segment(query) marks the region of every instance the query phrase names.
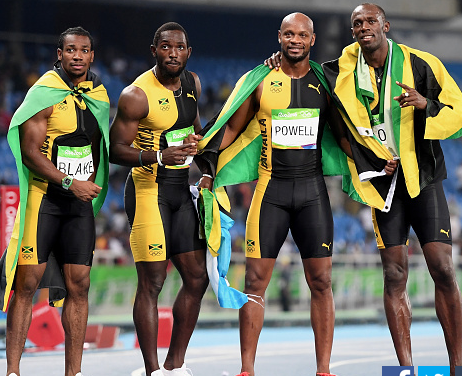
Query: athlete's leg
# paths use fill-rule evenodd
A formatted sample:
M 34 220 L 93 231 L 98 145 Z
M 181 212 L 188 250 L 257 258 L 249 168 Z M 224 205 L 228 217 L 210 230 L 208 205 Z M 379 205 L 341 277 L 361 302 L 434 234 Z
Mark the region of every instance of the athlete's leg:
M 183 365 L 187 347 L 197 321 L 199 313 L 202 298 L 207 288 L 209 282 L 206 267 L 205 250 L 196 250 L 198 251 L 189 252 L 172 256 L 172 261 L 179 272 L 183 283 L 173 306 L 173 313 L 174 321 L 170 347 L 163 367 L 168 370 L 179 368 Z
M 298 182 L 294 197 L 299 199 L 298 210 L 291 215 L 290 226 L 294 240 L 298 247 L 302 258 L 306 280 L 311 292 L 311 307 L 310 311 L 312 327 L 314 332 L 317 368 L 317 373 L 329 373 L 329 366 L 332 348 L 335 314 L 331 277 L 332 272 L 333 230 L 333 219 L 326 187 L 322 176 L 317 178 Z
M 450 365 L 451 367 L 451 375 L 454 375 L 456 366 L 462 365 L 462 310 L 460 292 L 456 277 L 452 260 L 452 249 L 451 245 L 439 242 L 431 242 L 423 245 L 423 252 L 431 275 L 435 283 L 435 305 L 437 316 L 442 326 L 448 351 Z
M 325 257 L 323 258 L 312 258 L 304 259 L 303 263 L 306 279 L 311 291 L 311 305 L 310 309 L 311 321 L 315 339 L 315 346 L 317 366 L 317 372 L 322 373 L 330 373 L 329 366 L 333 341 L 335 314 L 334 302 L 332 290 L 332 281 L 331 277 L 332 271 L 332 257 Z
M 239 319 L 240 339 L 242 367 L 241 372 L 247 371 L 251 376 L 255 375 L 254 366 L 259 336 L 262 329 L 264 318 L 264 300 L 265 292 L 271 278 L 275 262 L 274 258 L 266 258 L 260 259 L 246 257 L 246 263 L 245 286 L 244 292 L 249 296 L 249 301 L 239 310 Z
M 158 297 L 166 277 L 166 271 L 168 260 L 164 261 L 150 262 L 135 262 L 138 278 L 138 282 L 133 311 L 133 317 L 138 339 L 145 364 L 146 375 L 151 375 L 152 372 L 159 369 L 157 350 L 158 320 L 157 307 Z
M 410 331 L 412 317 L 410 301 L 406 288 L 408 273 L 408 250 L 406 245 L 400 245 L 382 249 L 380 251 L 383 269 L 384 287 L 384 304 L 386 316 L 389 328 L 400 365 L 405 366 L 412 366 L 412 361 Z
M 32 315 L 32 300 L 46 267 L 46 263 L 36 265 L 18 265 L 16 270 L 15 281 L 15 288 L 14 293 L 8 308 L 7 320 L 6 341 L 7 374 L 14 373 L 19 374 L 19 363 L 24 347 L 31 321 Z
M 34 191 L 29 191 L 25 219 L 24 230 L 20 253 L 17 260 L 18 264 L 15 274 L 15 280 L 14 293 L 8 308 L 7 319 L 6 342 L 7 374 L 14 372 L 19 375 L 19 363 L 26 339 L 32 316 L 32 301 L 46 268 L 46 263 L 59 227 L 59 223 L 55 222 L 56 218 L 52 216 L 44 216 L 39 212 L 43 197 L 41 193 Z
M 88 293 L 90 285 L 90 266 L 82 265 L 64 264 L 63 271 L 67 294 L 64 302 L 61 319 L 65 334 L 65 376 L 75 376 L 81 369 L 82 356 L 88 315 Z

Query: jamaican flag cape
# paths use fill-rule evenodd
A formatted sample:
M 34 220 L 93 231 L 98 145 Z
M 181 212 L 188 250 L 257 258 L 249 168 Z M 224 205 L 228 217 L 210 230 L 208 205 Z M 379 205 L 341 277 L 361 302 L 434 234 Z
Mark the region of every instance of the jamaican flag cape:
M 226 207 L 228 201 L 222 190 L 224 186 L 257 180 L 262 146 L 262 139 L 260 127 L 256 118 L 251 119 L 234 142 L 221 152 L 219 148 L 225 131 L 225 125 L 227 121 L 269 73 L 270 69 L 264 65 L 260 65 L 243 76 L 236 84 L 234 89 L 221 110 L 204 128 L 200 133 L 204 136 L 198 145 L 199 154 L 197 157 L 208 163 L 215 178 L 214 183 L 214 192 L 207 192 L 208 199 L 204 200 L 204 215 L 201 219 L 205 231 L 208 247 L 212 255 L 219 254 L 224 251 L 222 240 L 223 228 L 227 226 L 222 224 L 223 212 L 222 207 Z M 341 175 L 348 172 L 346 157 L 337 144 L 329 128 L 326 127 L 323 134 L 322 145 L 322 157 L 323 171 L 325 175 Z M 322 84 L 329 93 L 329 90 L 320 65 L 310 60 L 311 67 Z M 240 305 L 248 300 L 239 301 L 239 297 L 234 297 Z
M 324 63 L 322 67 L 334 98 L 347 125 L 347 134 L 352 148 L 353 160 L 348 159 L 351 177 L 344 178 L 343 188 L 353 198 L 385 212 L 389 211 L 393 198 L 396 175 L 392 178 L 386 177 L 383 169 L 388 159 L 399 159 L 405 178 L 407 189 L 411 197 L 416 197 L 422 188 L 433 180 L 436 171 L 422 168 L 425 159 L 422 150 L 428 148 L 432 160 L 443 159 L 442 168 L 445 174 L 444 161 L 439 143 L 429 140 L 437 140 L 460 137 L 462 124 L 462 95 L 458 87 L 439 60 L 430 54 L 407 47 L 388 40 L 389 46 L 384 72 L 380 100 L 376 84 L 374 69 L 366 64 L 358 43 L 351 44 L 344 49 L 339 59 Z M 402 108 L 393 98 L 402 94 L 403 90 L 396 82 L 400 82 L 419 91 L 428 101 L 427 111 L 414 110 L 413 106 Z M 383 144 L 374 134 L 372 125 L 381 125 L 387 131 L 387 145 Z M 377 106 L 380 108 L 378 117 L 371 116 L 371 110 Z
M 261 154 L 262 140 L 260 128 L 256 116 L 251 120 L 232 144 L 222 151 L 218 151 L 224 134 L 226 122 L 269 73 L 270 69 L 264 65 L 260 65 L 243 76 L 237 83 L 233 91 L 221 110 L 204 128 L 200 133 L 204 136 L 198 145 L 199 155 L 210 163 L 215 178 L 214 185 L 215 189 L 219 187 L 252 181 L 258 179 L 258 168 Z M 346 157 L 336 142 L 328 126 L 324 131 L 322 142 L 322 162 L 324 175 L 341 175 L 347 172 Z M 310 60 L 311 67 L 319 80 L 330 94 L 330 91 L 320 65 Z
M 20 195 L 20 202 L 11 239 L 7 249 L 2 258 L 2 266 L 0 282 L 2 309 L 6 310 L 10 292 L 13 287 L 13 283 L 24 230 L 24 222 L 28 193 L 29 170 L 22 161 L 19 138 L 19 126 L 42 110 L 58 103 L 71 94 L 80 107 L 87 106 L 97 120 L 101 134 L 100 153 L 100 160 L 94 182 L 102 188 L 100 194 L 93 201 L 93 209 L 95 216 L 103 204 L 107 192 L 108 186 L 109 156 L 108 150 L 109 102 L 106 90 L 97 76 L 89 71 L 87 75 L 88 80 L 81 83 L 76 87 L 67 84 L 65 74 L 60 67 L 56 66 L 54 70 L 46 72 L 30 89 L 23 102 L 12 118 L 7 137 L 11 149 L 16 160 L 19 181 Z M 64 287 L 60 270 L 55 268 L 56 262 L 47 263 L 47 269 L 41 282 L 50 283 L 46 286 L 42 283 L 40 287 L 45 287 L 50 287 L 50 300 L 58 301 L 65 297 L 65 291 L 59 290 L 53 291 L 52 287 Z M 76 97 L 80 95 L 83 99 L 83 103 L 79 102 Z

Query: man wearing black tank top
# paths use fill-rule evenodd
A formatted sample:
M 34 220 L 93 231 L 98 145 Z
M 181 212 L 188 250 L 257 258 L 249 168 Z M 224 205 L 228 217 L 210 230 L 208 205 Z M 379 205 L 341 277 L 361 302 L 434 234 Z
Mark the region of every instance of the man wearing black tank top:
M 110 151 L 111 162 L 133 167 L 127 179 L 125 194 L 125 207 L 131 228 L 130 241 L 138 276 L 138 283 L 133 312 L 134 321 L 148 376 L 185 376 L 189 374 L 184 363 L 185 353 L 198 317 L 202 297 L 208 285 L 205 258 L 205 241 L 199 238 L 198 219 L 191 197 L 188 180 L 189 166 L 197 150 L 198 132 L 201 128 L 197 104 L 201 91 L 200 81 L 196 74 L 185 70 L 191 49 L 186 31 L 177 23 L 170 22 L 161 26 L 155 33 L 151 50 L 157 64 L 150 70 L 139 76 L 131 85 L 124 89 L 120 97 L 116 116 L 110 131 L 111 146 Z M 180 273 L 183 285 L 173 306 L 174 322 L 170 348 L 161 370 L 159 366 L 157 351 L 158 318 L 157 311 L 158 297 L 166 277 L 169 258 Z

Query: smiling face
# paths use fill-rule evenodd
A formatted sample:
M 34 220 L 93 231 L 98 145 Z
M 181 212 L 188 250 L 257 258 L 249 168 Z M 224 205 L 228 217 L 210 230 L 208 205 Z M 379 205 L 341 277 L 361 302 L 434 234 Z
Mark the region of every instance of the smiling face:
M 58 48 L 57 55 L 62 67 L 73 83 L 75 85 L 86 80 L 86 75 L 91 63 L 93 62 L 94 56 L 94 51 L 91 50 L 91 40 L 86 36 L 70 34 L 65 36 L 62 49 Z
M 363 51 L 370 53 L 382 48 L 388 48 L 387 43 L 386 34 L 389 30 L 390 25 L 389 22 L 385 20 L 383 13 L 373 4 L 365 4 L 357 7 L 353 12 L 351 17 L 352 29 L 352 35 L 360 45 Z
M 152 45 L 151 50 L 157 62 L 156 64 L 161 75 L 167 78 L 173 78 L 178 77 L 185 68 L 191 52 L 191 48 L 187 46 L 187 43 L 185 35 L 182 31 L 176 30 L 168 30 L 162 32 L 156 46 Z
M 281 50 L 285 58 L 289 61 L 294 62 L 298 62 L 303 60 L 309 56 L 311 46 L 313 46 L 315 41 L 315 35 L 313 31 L 313 24 L 310 18 L 300 13 L 296 13 L 285 17 L 281 24 L 281 27 L 278 33 L 278 39 L 281 46 Z

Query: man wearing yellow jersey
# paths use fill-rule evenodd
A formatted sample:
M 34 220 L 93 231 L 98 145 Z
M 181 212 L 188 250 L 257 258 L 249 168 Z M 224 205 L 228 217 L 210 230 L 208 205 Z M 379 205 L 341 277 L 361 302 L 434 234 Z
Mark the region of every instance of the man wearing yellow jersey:
M 264 296 L 280 249 L 290 229 L 301 255 L 307 282 L 311 291 L 311 321 L 314 332 L 317 364 L 316 371 L 319 375 L 328 375 L 334 328 L 334 304 L 331 283 L 333 228 L 332 214 L 321 166 L 321 141 L 326 120 L 333 124 L 341 118 L 331 105 L 329 96 L 319 78 L 310 65 L 309 52 L 315 41 L 312 19 L 303 14 L 294 12 L 283 19 L 278 35 L 282 53 L 282 70 L 270 72 L 228 121 L 220 149 L 224 149 L 231 144 L 252 118 L 257 117 L 263 141 L 260 158 L 259 177 L 246 223 L 246 264 L 245 291 L 250 300 L 240 310 L 239 316 L 242 366 L 240 376 L 255 376 L 254 368 L 258 339 L 263 325 L 265 301 Z M 201 186 L 211 188 L 211 183 L 208 177 L 201 182 Z
M 53 70 L 45 73 L 29 91 L 22 105 L 13 117 L 8 136 L 8 140 L 17 160 L 21 191 L 23 182 L 28 186 L 28 197 L 21 196 L 21 206 L 25 206 L 25 215 L 20 217 L 24 227 L 23 235 L 18 237 L 19 250 L 13 297 L 8 310 L 6 339 L 7 375 L 14 376 L 19 375 L 19 364 L 31 319 L 32 298 L 42 279 L 47 282 L 49 274 L 49 266 L 58 264 L 67 292 L 62 311 L 62 322 L 65 333 L 65 376 L 80 376 L 82 354 L 88 314 L 88 293 L 90 282 L 90 271 L 95 245 L 95 231 L 94 216 L 101 205 L 107 190 L 108 157 L 106 139 L 109 122 L 109 102 L 106 91 L 97 76 L 89 70 L 94 57 L 93 39 L 87 31 L 77 26 L 62 33 L 58 41 L 57 60 Z M 7 251 L 7 259 L 15 250 L 13 236 Z
M 111 145 L 110 154 L 111 162 L 133 167 L 127 180 L 125 195 L 125 207 L 131 227 L 130 242 L 138 275 L 138 286 L 133 311 L 134 321 L 145 363 L 146 375 L 153 376 L 171 375 L 178 376 L 189 375 L 184 364 L 185 352 L 198 317 L 201 300 L 208 284 L 205 259 L 205 242 L 198 237 L 198 219 L 190 194 L 188 180 L 189 166 L 197 149 L 198 132 L 201 128 L 197 104 L 201 91 L 200 81 L 196 74 L 184 69 L 191 52 L 186 31 L 177 23 L 170 22 L 161 26 L 155 33 L 151 50 L 157 62 L 154 67 L 137 78 L 133 84 L 124 89 L 119 99 L 118 110 L 110 132 Z M 159 369 L 157 350 L 157 335 L 158 323 L 157 308 L 158 296 L 165 280 L 169 258 L 181 274 L 183 285 L 173 306 L 174 323 L 170 348 L 162 370 Z M 182 144 L 187 137 L 188 143 Z

